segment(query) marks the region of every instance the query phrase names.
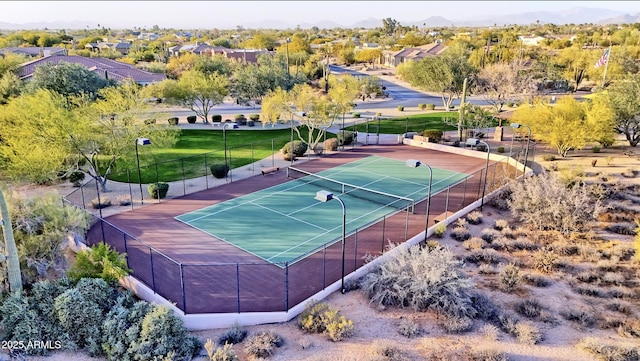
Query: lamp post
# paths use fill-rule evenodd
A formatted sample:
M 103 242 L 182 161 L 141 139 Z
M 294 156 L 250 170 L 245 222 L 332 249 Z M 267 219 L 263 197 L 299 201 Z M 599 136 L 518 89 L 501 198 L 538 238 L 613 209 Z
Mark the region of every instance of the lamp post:
M 230 171 L 230 168 L 228 164 L 227 155 L 227 149 L 226 132 L 227 126 L 229 126 L 233 129 L 233 124 L 227 123 L 225 123 L 222 128 L 223 134 L 223 145 L 224 159 L 225 171 L 226 171 L 225 175 L 225 179 L 227 179 L 227 177 Z
M 426 218 L 425 231 L 424 240 L 427 241 L 427 233 L 429 226 L 430 203 L 432 192 L 432 175 L 433 175 L 431 166 L 425 163 L 422 163 L 418 160 L 412 159 L 406 160 L 406 166 L 416 168 L 422 165 L 424 165 L 428 168 L 429 172 L 429 178 L 428 195 L 426 209 Z
M 151 143 L 151 141 L 147 138 L 136 138 L 135 146 L 137 169 L 139 186 L 141 198 L 141 203 L 143 206 L 144 202 L 143 193 L 142 189 L 141 174 L 139 156 L 138 147 L 139 145 L 143 146 L 152 144 Z
M 528 130 L 527 145 L 527 149 L 525 150 L 525 154 L 523 172 L 522 179 L 524 182 L 525 173 L 527 165 L 527 161 L 530 144 L 531 134 L 531 129 L 529 126 L 522 124 L 515 123 L 511 123 L 511 127 L 515 129 L 517 129 L 523 126 L 527 128 Z
M 327 202 L 333 199 L 335 199 L 339 201 L 342 207 L 342 233 L 341 252 L 342 256 L 341 275 L 341 293 L 344 294 L 345 292 L 345 286 L 344 282 L 345 274 L 345 250 L 346 228 L 346 207 L 343 201 L 332 193 L 324 190 L 321 190 L 316 193 L 315 199 L 322 202 Z
M 485 193 L 486 191 L 486 186 L 488 178 L 488 170 L 490 154 L 490 148 L 489 144 L 485 142 L 475 138 L 471 138 L 467 139 L 466 144 L 472 146 L 476 146 L 479 144 L 483 144 L 487 149 L 487 156 L 485 170 L 485 178 L 484 180 L 482 196 L 481 205 L 480 209 L 482 210 L 483 209 Z
M 19 258 L 8 209 L 2 190 L 0 188 L 0 226 L 2 226 L 5 246 L 6 255 L 1 253 L 0 254 L 0 262 L 5 261 L 7 262 L 7 268 L 10 292 L 21 292 L 22 288 L 22 282 Z

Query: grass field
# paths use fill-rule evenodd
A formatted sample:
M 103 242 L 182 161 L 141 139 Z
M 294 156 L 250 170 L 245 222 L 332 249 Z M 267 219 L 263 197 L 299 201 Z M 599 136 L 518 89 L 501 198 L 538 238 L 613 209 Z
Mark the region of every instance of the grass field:
M 210 174 L 209 166 L 215 163 L 224 163 L 224 149 L 223 135 L 221 130 L 185 130 L 181 131 L 179 138 L 175 145 L 170 148 L 161 148 L 139 149 L 142 183 L 149 183 L 157 181 L 172 181 L 199 177 Z M 265 158 L 278 151 L 290 140 L 291 133 L 289 129 L 261 129 L 257 130 L 226 131 L 227 153 L 228 160 L 233 168 L 240 167 Z M 118 162 L 108 179 L 116 181 L 138 183 L 138 178 L 136 164 Z M 304 137 L 306 133 L 303 127 L 301 131 Z M 336 136 L 328 133 L 327 138 Z
M 436 112 L 430 113 L 410 115 L 404 117 L 400 117 L 389 119 L 383 119 L 378 122 L 377 120 L 369 121 L 368 129 L 369 133 L 374 133 L 378 132 L 384 134 L 402 134 L 408 131 L 421 132 L 428 129 L 447 131 L 456 129 L 452 126 L 445 124 L 443 118 L 453 121 L 458 119 L 458 112 Z M 367 132 L 367 125 L 363 123 L 345 128 L 348 130 L 356 130 L 359 132 Z

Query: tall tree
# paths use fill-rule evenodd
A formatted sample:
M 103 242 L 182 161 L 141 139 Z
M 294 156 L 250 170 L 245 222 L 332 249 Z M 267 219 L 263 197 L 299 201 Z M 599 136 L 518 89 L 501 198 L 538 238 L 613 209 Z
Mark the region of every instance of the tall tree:
M 206 74 L 196 70 L 191 70 L 186 72 L 177 80 L 166 80 L 165 92 L 165 96 L 169 102 L 181 105 L 195 112 L 197 116 L 201 118 L 204 123 L 208 123 L 208 114 L 214 106 L 221 103 L 228 92 L 228 79 L 217 73 Z
M 608 88 L 607 91 L 615 116 L 615 129 L 622 134 L 624 134 L 630 146 L 636 147 L 640 140 L 640 102 L 637 101 L 640 99 L 640 76 L 629 76 L 627 79 L 618 81 Z
M 79 64 L 62 62 L 58 64 L 51 63 L 39 66 L 35 69 L 32 79 L 29 83 L 29 88 L 33 90 L 40 89 L 45 89 L 56 92 L 61 95 L 68 97 L 86 96 L 92 99 L 96 98 L 99 90 L 115 83 L 98 75 L 94 72 Z
M 520 64 L 516 63 L 507 64 L 505 63 L 495 63 L 487 66 L 480 70 L 476 83 L 476 89 L 490 105 L 492 105 L 496 112 L 500 112 L 506 102 L 513 101 L 518 97 L 536 92 L 537 85 L 528 71 L 524 70 Z
M 514 122 L 524 124 L 530 127 L 535 138 L 543 141 L 555 148 L 560 156 L 566 157 L 571 148 L 580 149 L 590 142 L 597 142 L 612 136 L 614 127 L 614 114 L 606 97 L 600 96 L 596 97 L 591 101 L 581 103 L 571 96 L 564 96 L 559 98 L 556 104 L 549 104 L 540 98 L 535 99 L 533 105 L 519 107 L 513 117 Z

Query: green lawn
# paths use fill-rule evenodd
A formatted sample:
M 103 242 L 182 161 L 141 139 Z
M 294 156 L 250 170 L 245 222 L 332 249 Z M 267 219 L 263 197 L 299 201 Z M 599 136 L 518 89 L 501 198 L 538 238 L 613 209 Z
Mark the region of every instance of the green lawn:
M 447 118 L 454 120 L 458 119 L 458 112 L 436 112 L 432 113 L 419 114 L 389 119 L 384 119 L 379 121 L 379 131 L 378 129 L 378 120 L 369 121 L 368 128 L 369 133 L 394 134 L 402 134 L 408 131 L 421 132 L 428 129 L 441 130 L 454 130 L 455 128 L 444 123 L 442 119 Z M 363 132 L 367 131 L 367 125 L 363 123 L 355 126 L 347 127 L 346 130 L 356 130 L 359 132 Z
M 224 163 L 223 131 L 219 130 L 182 130 L 176 144 L 170 148 L 151 148 L 143 147 L 139 148 L 140 168 L 142 183 L 149 183 L 157 181 L 163 181 L 167 182 L 204 176 L 210 174 L 209 166 L 215 163 Z M 265 158 L 278 151 L 290 140 L 290 129 L 261 129 L 259 130 L 226 131 L 227 151 L 227 157 L 232 167 L 237 168 Z M 137 168 L 135 164 L 121 162 L 117 162 L 109 178 L 116 181 L 138 183 Z M 326 137 L 335 137 L 335 135 L 328 133 Z

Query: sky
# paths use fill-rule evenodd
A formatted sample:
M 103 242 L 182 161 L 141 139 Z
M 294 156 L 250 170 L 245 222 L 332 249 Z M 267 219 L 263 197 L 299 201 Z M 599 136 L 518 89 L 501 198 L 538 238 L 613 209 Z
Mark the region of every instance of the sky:
M 384 1 L 7 1 L 1 0 L 0 5 L 0 22 L 15 24 L 38 22 L 84 22 L 96 27 L 98 25 L 111 28 L 151 27 L 156 24 L 161 28 L 194 29 L 203 28 L 234 28 L 239 25 L 267 20 L 278 20 L 293 25 L 315 23 L 326 20 L 347 26 L 368 18 L 382 19 L 390 17 L 400 22 L 419 21 L 432 16 L 441 16 L 451 20 L 467 20 L 495 15 L 505 15 L 533 11 L 558 11 L 579 7 L 600 8 L 623 11 L 633 15 L 640 13 L 640 2 L 632 1 L 394 1 L 390 0 Z

